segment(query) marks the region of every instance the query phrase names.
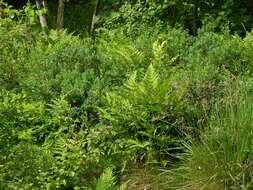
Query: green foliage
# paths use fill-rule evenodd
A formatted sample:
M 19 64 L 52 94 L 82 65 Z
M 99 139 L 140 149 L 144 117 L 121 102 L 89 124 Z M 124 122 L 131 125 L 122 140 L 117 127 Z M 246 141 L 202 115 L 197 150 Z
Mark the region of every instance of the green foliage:
M 18 87 L 20 82 L 23 77 L 24 69 L 24 65 L 28 58 L 29 53 L 32 48 L 34 44 L 34 38 L 36 34 L 25 24 L 19 24 L 8 19 L 3 19 L 0 23 L 0 35 L 1 33 L 0 42 L 0 82 L 1 88 L 12 89 Z M 17 61 L 20 64 L 16 64 Z
M 191 16 L 187 18 L 181 17 L 182 12 L 177 13 L 171 22 L 184 24 L 193 18 L 193 2 L 170 1 L 166 2 L 149 1 L 149 6 L 140 0 L 137 4 L 126 4 L 119 14 L 112 18 L 105 19 L 104 28 L 97 29 L 93 38 L 82 38 L 73 34 L 68 34 L 66 30 L 59 31 L 51 30 L 41 32 L 32 18 L 37 14 L 29 3 L 22 12 L 16 11 L 11 21 L 12 7 L 5 9 L 7 16 L 0 20 L 0 152 L 0 189 L 106 189 L 111 190 L 131 188 L 139 185 L 124 183 L 128 177 L 123 178 L 134 168 L 159 167 L 166 169 L 176 167 L 183 155 L 182 166 L 176 169 L 174 181 L 168 181 L 168 186 L 173 187 L 175 181 L 178 188 L 199 189 L 252 189 L 251 154 L 251 123 L 252 111 L 250 94 L 252 90 L 252 32 L 248 33 L 245 38 L 232 34 L 228 28 L 218 29 L 223 20 L 229 18 L 235 13 L 230 11 L 239 5 L 227 1 L 223 1 L 225 13 L 220 15 L 219 22 L 210 23 L 199 30 L 196 37 L 191 36 L 183 28 L 167 26 L 164 16 L 168 10 L 188 12 Z M 210 7 L 217 7 L 217 3 L 212 4 L 206 0 L 205 9 L 210 11 Z M 122 6 L 114 1 L 109 5 Z M 164 188 L 165 184 L 155 186 Z M 208 15 L 198 14 L 201 18 Z M 233 20 L 234 27 L 239 26 Z M 114 23 L 122 19 L 122 23 Z M 212 16 L 216 14 L 211 11 Z
M 180 25 L 189 30 L 192 34 L 196 35 L 198 29 L 202 27 L 214 31 L 220 31 L 224 29 L 224 25 L 231 29 L 232 31 L 242 35 L 245 34 L 246 30 L 250 30 L 252 26 L 252 22 L 250 22 L 249 5 L 249 1 L 239 2 L 231 0 L 222 0 L 224 1 L 212 0 L 203 1 L 201 0 L 188 0 L 182 1 L 178 0 L 162 1 L 156 1 L 151 0 L 147 1 L 126 1 L 118 10 L 110 10 L 106 16 L 102 14 L 100 21 L 101 25 L 105 26 L 111 29 L 116 28 L 123 27 L 127 32 L 132 31 L 136 31 L 141 24 L 152 26 L 159 22 L 168 25 L 168 24 L 173 26 Z
M 163 151 L 168 151 L 169 148 L 177 146 L 177 140 L 179 129 L 177 128 L 181 122 L 182 113 L 184 109 L 182 97 L 183 89 L 178 88 L 173 86 L 172 82 L 160 78 L 155 71 L 154 67 L 150 65 L 142 80 L 137 81 L 137 74 L 135 73 L 131 76 L 123 87 L 117 92 L 110 92 L 105 95 L 105 106 L 99 109 L 100 111 L 100 119 L 104 120 L 106 125 L 113 126 L 112 130 L 115 135 L 115 138 L 122 138 L 127 142 L 126 146 L 135 151 L 139 151 L 140 150 L 142 158 L 149 157 L 147 154 L 153 152 L 157 154 L 162 154 Z
M 94 81 L 94 69 L 92 68 L 96 66 L 91 64 L 92 55 L 92 49 L 87 48 L 91 44 L 89 40 L 85 41 L 79 40 L 77 37 L 67 36 L 58 37 L 57 34 L 51 33 L 48 40 L 53 40 L 48 46 L 40 43 L 35 46 L 34 50 L 31 54 L 29 63 L 26 66 L 27 72 L 31 73 L 23 81 L 24 88 L 36 95 L 40 98 L 45 100 L 49 100 L 53 98 L 53 97 L 57 97 L 61 94 L 65 94 L 73 98 L 73 104 L 79 105 L 83 103 L 84 100 L 80 97 L 86 97 L 89 89 L 92 84 L 92 81 Z M 43 85 L 41 85 L 41 81 L 45 81 Z
M 120 187 L 116 187 L 115 180 L 115 176 L 113 174 L 113 170 L 111 168 L 107 168 L 103 173 L 98 180 L 96 184 L 95 190 L 124 190 L 126 189 L 126 185 L 121 185 Z

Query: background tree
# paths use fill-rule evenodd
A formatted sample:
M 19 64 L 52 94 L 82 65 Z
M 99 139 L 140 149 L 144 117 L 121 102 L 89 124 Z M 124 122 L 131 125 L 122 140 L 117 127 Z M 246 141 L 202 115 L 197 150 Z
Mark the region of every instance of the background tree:
M 57 29 L 62 29 L 64 26 L 64 15 L 65 1 L 63 0 L 59 0 L 58 4 L 57 19 Z
M 94 8 L 91 21 L 90 31 L 91 35 L 93 33 L 96 20 L 97 11 L 99 3 L 99 0 L 95 0 L 94 3 Z
M 64 0 L 50 0 L 48 7 L 49 12 L 47 19 L 41 14 L 40 22 L 45 23 L 47 20 L 47 25 L 51 28 L 66 28 L 70 31 L 82 34 L 89 33 L 94 30 L 95 22 L 98 27 L 108 25 L 106 20 L 110 20 L 110 23 L 116 26 L 120 24 L 123 26 L 127 24 L 124 21 L 129 25 L 130 23 L 136 23 L 136 28 L 141 23 L 146 22 L 152 25 L 158 21 L 161 21 L 165 24 L 173 26 L 180 25 L 189 31 L 190 34 L 196 35 L 198 29 L 208 23 L 212 23 L 214 29 L 218 31 L 225 25 L 231 27 L 231 31 L 245 36 L 246 31 L 251 29 L 253 25 L 252 13 L 253 5 L 252 1 L 248 0 L 234 1 L 236 0 L 187 0 L 183 1 L 179 0 L 172 0 L 168 1 L 160 0 L 128 0 L 124 1 L 120 0 L 103 0 L 99 1 L 99 7 L 97 0 L 72 0 L 68 1 Z M 6 0 L 6 2 L 12 5 L 16 8 L 20 8 L 26 4 L 27 0 L 14 1 L 12 0 Z M 45 8 L 42 0 L 36 0 L 36 4 L 40 4 L 41 10 Z M 118 14 L 118 23 L 112 23 L 112 16 L 114 21 Z M 65 8 L 69 11 L 64 11 Z M 99 12 L 98 16 L 95 15 Z
M 0 18 L 3 18 L 4 17 L 4 13 L 3 6 L 0 1 Z
M 47 23 L 46 13 L 47 7 L 47 2 L 44 0 L 40 1 L 42 0 L 35 0 L 37 8 L 39 12 L 39 18 L 41 26 L 43 29 L 47 27 L 48 26 Z

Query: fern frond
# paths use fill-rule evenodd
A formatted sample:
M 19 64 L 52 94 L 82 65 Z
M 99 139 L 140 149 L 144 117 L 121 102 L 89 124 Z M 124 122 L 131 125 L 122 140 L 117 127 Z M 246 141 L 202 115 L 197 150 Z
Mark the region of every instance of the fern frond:
M 136 80 L 137 74 L 136 70 L 129 78 L 126 83 L 125 86 L 127 89 L 131 90 L 135 90 L 137 85 L 138 85 Z
M 99 179 L 98 179 L 95 190 L 113 190 L 115 185 L 115 176 L 113 174 L 113 170 L 111 168 L 107 168 L 103 173 Z
M 119 190 L 126 190 L 127 188 L 127 183 L 123 183 L 123 185 L 122 183 L 118 189 Z
M 164 40 L 161 44 L 158 40 L 154 42 L 153 45 L 153 46 L 154 62 L 157 63 L 158 63 L 164 58 L 166 50 L 167 42 L 165 41 Z
M 148 68 L 146 73 L 144 77 L 142 82 L 145 88 L 149 89 L 153 89 L 154 90 L 158 85 L 159 79 L 158 75 L 155 70 L 155 69 L 152 64 L 148 67 Z

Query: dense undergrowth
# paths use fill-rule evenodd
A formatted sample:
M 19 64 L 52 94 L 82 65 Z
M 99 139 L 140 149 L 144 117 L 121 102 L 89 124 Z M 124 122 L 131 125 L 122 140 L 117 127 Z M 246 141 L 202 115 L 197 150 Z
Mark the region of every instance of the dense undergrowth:
M 218 189 L 253 189 L 252 168 L 252 120 L 253 112 L 252 94 L 253 32 L 248 33 L 245 37 L 230 34 L 228 30 L 218 33 L 203 28 L 195 38 L 179 27 L 175 28 L 160 25 L 152 26 L 143 25 L 126 32 L 120 27 L 114 30 L 98 29 L 94 38 L 82 38 L 69 34 L 65 31 L 41 31 L 34 29 L 34 25 L 26 21 L 6 19 L 0 19 L 0 175 L 0 189 L 94 189 L 99 190 L 134 189 Z

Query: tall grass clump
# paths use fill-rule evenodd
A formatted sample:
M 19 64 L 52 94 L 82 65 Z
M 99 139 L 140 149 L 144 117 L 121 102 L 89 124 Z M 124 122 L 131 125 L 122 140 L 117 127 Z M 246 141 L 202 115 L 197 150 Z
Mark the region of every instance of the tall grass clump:
M 224 103 L 219 102 L 214 105 L 213 111 L 210 117 L 210 121 L 201 138 L 201 143 L 195 143 L 186 147 L 188 148 L 187 158 L 183 165 L 178 169 L 176 169 L 176 174 L 183 174 L 177 176 L 177 179 L 182 182 L 176 189 L 201 189 L 214 190 L 212 189 L 221 190 L 228 189 L 232 190 L 239 189 L 253 189 L 253 164 L 252 160 L 253 156 L 253 141 L 252 137 L 253 131 L 253 97 L 251 94 L 239 95 L 239 93 L 234 93 L 226 98 Z

